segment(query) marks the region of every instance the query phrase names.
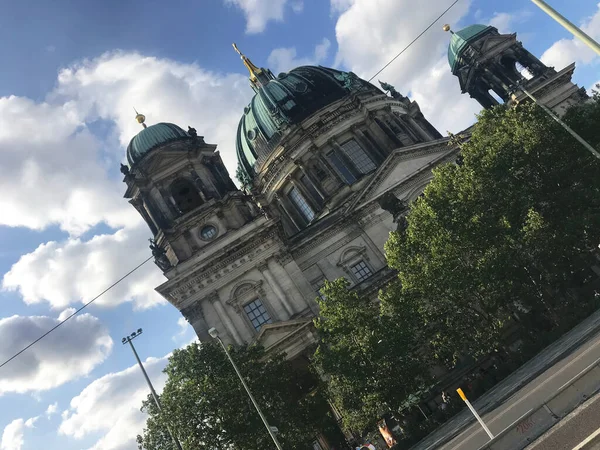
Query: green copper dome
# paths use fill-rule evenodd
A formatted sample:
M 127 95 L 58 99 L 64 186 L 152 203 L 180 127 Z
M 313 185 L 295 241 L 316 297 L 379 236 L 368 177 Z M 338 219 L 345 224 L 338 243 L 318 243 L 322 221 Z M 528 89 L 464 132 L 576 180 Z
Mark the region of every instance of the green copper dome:
M 459 31 L 452 34 L 448 50 L 448 62 L 454 74 L 456 70 L 463 52 L 468 45 L 493 28 L 490 26 L 476 24 L 467 27 Z
M 299 123 L 326 106 L 344 97 L 353 91 L 360 90 L 381 93 L 376 87 L 353 74 L 319 66 L 302 66 L 285 73 L 279 74 L 276 78 L 271 75 L 265 82 L 255 86 L 256 93 L 249 105 L 244 110 L 244 114 L 239 123 L 236 144 L 238 163 L 237 176 L 243 184 L 248 184 L 254 175 L 254 167 L 263 163 L 272 153 L 280 143 L 284 130 L 287 126 Z
M 188 133 L 176 125 L 171 123 L 159 123 L 145 128 L 131 140 L 127 148 L 127 158 L 130 166 L 132 166 L 141 159 L 148 153 L 155 148 L 164 144 L 178 140 L 191 139 Z

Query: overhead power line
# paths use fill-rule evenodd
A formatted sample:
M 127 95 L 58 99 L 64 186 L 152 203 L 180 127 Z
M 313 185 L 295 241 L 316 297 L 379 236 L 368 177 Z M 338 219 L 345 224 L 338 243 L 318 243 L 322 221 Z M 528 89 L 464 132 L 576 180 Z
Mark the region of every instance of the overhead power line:
M 43 339 L 95 301 L 136 271 L 153 258 L 151 256 L 116 281 L 92 299 L 63 320 L 22 349 L 6 360 L 0 366 L 1 368 Z M 447 8 L 420 33 L 396 55 L 390 60 L 368 80 L 369 83 L 378 75 L 390 65 L 413 45 L 461 0 L 456 0 Z M 355 92 L 348 95 L 349 98 L 358 92 Z M 336 110 L 344 106 L 343 102 Z M 358 91 L 365 89 L 365 87 L 361 87 Z
M 375 77 L 381 73 L 410 48 L 445 15 L 458 3 L 462 0 L 455 0 L 420 33 L 409 43 L 393 57 L 380 69 L 367 80 L 369 84 Z M 345 106 L 353 97 L 354 96 L 362 91 L 366 90 L 369 86 L 361 86 L 357 91 L 347 94 L 344 100 L 334 111 L 338 110 Z
M 131 270 L 93 298 L 67 317 L 29 344 L 20 350 L 1 364 L 0 367 L 1 368 L 17 357 L 40 341 L 65 323 L 84 309 L 121 282 L 136 271 L 153 258 L 153 255 Z

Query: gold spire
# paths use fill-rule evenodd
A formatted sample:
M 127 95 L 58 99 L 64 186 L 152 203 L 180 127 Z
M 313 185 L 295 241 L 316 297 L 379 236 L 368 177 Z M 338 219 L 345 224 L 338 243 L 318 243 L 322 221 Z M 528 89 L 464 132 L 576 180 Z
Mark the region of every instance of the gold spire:
M 234 49 L 240 56 L 245 66 L 249 71 L 250 75 L 250 80 L 254 82 L 258 81 L 257 80 L 257 76 L 263 71 L 253 64 L 239 49 L 234 42 L 232 45 Z
M 143 126 L 143 128 L 145 128 L 147 127 L 145 123 L 145 116 L 142 114 L 138 113 L 138 112 L 135 108 L 135 107 L 133 108 L 136 114 L 136 116 L 135 118 L 137 122 Z

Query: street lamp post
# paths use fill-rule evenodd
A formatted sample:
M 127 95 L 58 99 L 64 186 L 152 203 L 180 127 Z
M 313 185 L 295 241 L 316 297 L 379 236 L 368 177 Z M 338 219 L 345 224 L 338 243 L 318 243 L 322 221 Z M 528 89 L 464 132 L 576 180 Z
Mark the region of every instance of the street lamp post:
M 525 89 L 520 81 L 516 85 L 516 90 L 520 90 L 527 96 L 537 105 L 548 115 L 560 125 L 574 138 L 588 150 L 592 155 L 598 159 L 600 159 L 600 153 L 590 144 L 571 128 L 564 122 L 545 105 L 537 100 L 526 88 Z M 516 96 L 513 92 L 513 99 L 516 99 Z
M 124 345 L 129 343 L 134 355 L 141 370 L 150 389 L 153 398 L 158 409 L 160 414 L 162 415 L 162 409 L 159 398 L 154 388 L 142 363 L 133 344 L 132 340 L 142 334 L 142 330 L 140 327 L 138 330 L 123 338 L 121 343 Z M 175 436 L 171 430 L 165 419 L 164 422 L 171 437 L 174 443 L 178 450 L 183 450 L 181 445 L 179 441 Z
M 251 392 L 245 381 L 223 342 L 219 336 L 218 332 L 215 328 L 211 328 L 209 331 L 210 336 L 217 340 L 220 344 L 228 358 L 243 386 L 248 395 L 267 430 L 274 443 L 278 450 L 283 450 L 283 449 L 277 438 L 273 429 L 269 424 L 266 418 L 262 412 L 257 402 Z
M 600 55 L 600 44 L 568 20 L 549 5 L 543 0 L 532 0 L 532 2 L 545 12 L 552 18 L 560 24 L 571 33 L 582 41 L 599 55 Z

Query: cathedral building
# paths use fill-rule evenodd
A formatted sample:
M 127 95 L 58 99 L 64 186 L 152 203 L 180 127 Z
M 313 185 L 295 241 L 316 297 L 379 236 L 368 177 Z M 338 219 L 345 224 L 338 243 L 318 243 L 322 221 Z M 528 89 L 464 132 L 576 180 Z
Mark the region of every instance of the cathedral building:
M 291 360 L 305 359 L 318 340 L 311 320 L 318 314 L 317 296 L 324 281 L 345 277 L 354 289 L 375 298 L 379 289 L 395 276 L 387 266 L 383 248 L 391 230 L 396 230 L 404 206 L 419 196 L 432 177 L 433 167 L 454 161 L 459 150 L 422 115 L 419 105 L 383 82 L 381 89 L 349 72 L 317 66 L 303 66 L 275 76 L 270 70 L 256 66 L 236 48 L 249 73 L 249 82 L 256 95 L 242 112 L 235 139 L 241 190 L 234 184 L 215 145 L 207 143 L 192 127 L 186 131 L 170 122 L 146 126 L 143 114 L 136 117 L 144 128 L 131 141 L 127 149 L 128 166 L 121 166 L 127 188 L 125 195 L 147 223 L 153 235 L 151 249 L 167 280 L 156 289 L 188 320 L 201 340 L 208 340 L 208 330 L 214 326 L 227 344 L 257 343 L 274 352 L 285 352 Z M 557 73 L 523 48 L 514 35 L 503 35 L 490 26 L 474 25 L 452 34 L 448 57 L 452 73 L 458 77 L 460 89 L 488 108 L 500 102 L 512 103 L 524 100 L 523 88 L 558 113 L 586 96 L 571 80 L 573 64 Z

